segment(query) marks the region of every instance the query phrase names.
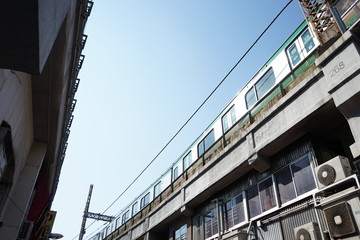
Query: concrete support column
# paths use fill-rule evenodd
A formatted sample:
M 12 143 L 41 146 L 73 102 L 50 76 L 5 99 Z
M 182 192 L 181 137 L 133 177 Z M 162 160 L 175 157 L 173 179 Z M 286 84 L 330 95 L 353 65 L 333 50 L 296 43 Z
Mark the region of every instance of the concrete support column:
M 26 215 L 33 192 L 35 184 L 43 162 L 46 151 L 46 144 L 38 143 L 34 142 L 32 146 L 25 165 L 21 172 L 17 182 L 15 184 L 13 193 L 9 198 L 10 202 L 9 202 L 7 210 L 4 216 L 4 220 L 2 225 L 0 228 L 0 235 L 2 239 L 16 239 L 22 223 Z
M 351 146 L 350 144 L 350 149 L 354 158 L 356 158 L 360 157 L 360 93 L 355 99 L 355 97 L 343 104 L 338 107 L 340 111 L 341 111 L 346 118 L 350 127 L 352 133 L 355 141 Z M 360 78 L 357 82 L 357 83 L 360 87 Z
M 340 110 L 347 120 L 355 141 L 350 147 L 352 153 L 354 158 L 360 157 L 360 43 L 358 39 L 354 37 L 352 32 L 348 31 L 339 39 L 326 51 L 319 57 L 316 63 L 322 68 L 327 81 L 328 91 L 331 95 L 337 108 Z

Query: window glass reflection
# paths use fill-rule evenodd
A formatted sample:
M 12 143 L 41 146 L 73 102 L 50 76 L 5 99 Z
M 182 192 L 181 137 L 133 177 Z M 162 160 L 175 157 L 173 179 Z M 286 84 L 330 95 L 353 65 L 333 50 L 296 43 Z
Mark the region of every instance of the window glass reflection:
M 274 191 L 272 178 L 268 178 L 268 179 L 264 181 L 259 184 L 259 189 L 260 195 L 261 207 L 263 212 L 268 210 L 276 206 L 276 201 Z
M 261 211 L 259 197 L 257 185 L 254 186 L 247 190 L 247 199 L 249 212 L 250 218 L 251 218 L 261 213 Z
M 316 188 L 316 186 L 314 178 L 310 164 L 308 157 L 309 156 L 306 156 L 302 158 L 302 159 L 291 165 L 291 167 L 293 174 L 296 189 L 297 195 L 300 195 L 305 193 L 315 188 Z
M 288 202 L 288 201 L 293 199 L 296 197 L 295 188 L 293 183 L 292 176 L 290 169 L 290 167 L 286 167 L 286 168 L 275 175 L 275 177 L 277 184 L 277 188 L 279 192 L 280 202 L 282 204 Z

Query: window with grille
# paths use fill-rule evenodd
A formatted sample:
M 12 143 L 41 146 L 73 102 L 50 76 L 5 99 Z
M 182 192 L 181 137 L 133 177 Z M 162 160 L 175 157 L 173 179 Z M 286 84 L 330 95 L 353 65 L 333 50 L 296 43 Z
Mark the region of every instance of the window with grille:
M 208 238 L 218 233 L 218 223 L 217 210 L 215 207 L 214 209 L 207 213 L 204 218 L 205 230 L 205 238 Z
M 245 214 L 244 210 L 243 195 L 239 195 L 234 198 L 226 202 L 223 207 L 224 229 L 229 229 L 241 222 L 245 221 Z

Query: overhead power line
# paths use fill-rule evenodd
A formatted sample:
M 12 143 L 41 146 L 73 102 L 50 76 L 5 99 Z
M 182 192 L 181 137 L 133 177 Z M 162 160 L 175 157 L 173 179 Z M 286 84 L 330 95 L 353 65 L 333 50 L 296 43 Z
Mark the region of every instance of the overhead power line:
M 253 48 L 278 18 L 285 10 L 290 4 L 293 0 L 290 0 L 273 19 L 258 37 L 241 57 L 237 62 L 224 77 L 219 83 L 193 113 L 187 120 L 164 146 L 148 164 L 138 175 L 125 189 L 102 213 L 103 214 L 113 206 L 127 191 L 140 177 L 152 164 L 162 153 L 168 146 L 177 136 L 183 129 L 192 119 L 205 104 L 212 96 L 228 77 L 233 71 L 241 62 Z M 85 228 L 87 229 L 97 221 L 93 221 L 90 225 Z M 77 236 L 73 238 L 74 240 Z

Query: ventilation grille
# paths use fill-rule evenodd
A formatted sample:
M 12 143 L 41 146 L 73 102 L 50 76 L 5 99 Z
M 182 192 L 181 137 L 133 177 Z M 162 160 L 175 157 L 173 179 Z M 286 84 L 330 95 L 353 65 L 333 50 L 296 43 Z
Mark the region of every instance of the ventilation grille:
M 350 207 L 346 202 L 342 202 L 342 203 L 337 204 L 325 209 L 324 210 L 325 217 L 328 224 L 329 230 L 331 237 L 336 238 L 342 237 L 356 232 L 356 229 L 354 223 L 353 218 Z
M 296 236 L 296 240 L 311 240 L 311 238 L 310 234 L 308 230 L 303 228 L 301 228 L 297 231 Z
M 317 240 L 321 239 L 320 235 L 320 231 L 317 223 L 311 222 L 301 226 L 294 229 L 295 237 L 296 240 Z
M 33 222 L 31 221 L 24 221 L 22 225 L 18 234 L 17 240 L 28 240 L 32 231 L 33 227 Z
M 319 168 L 317 173 L 318 181 L 325 186 L 327 186 L 335 182 L 336 178 L 336 173 L 335 168 L 330 165 L 327 164 L 323 165 Z

